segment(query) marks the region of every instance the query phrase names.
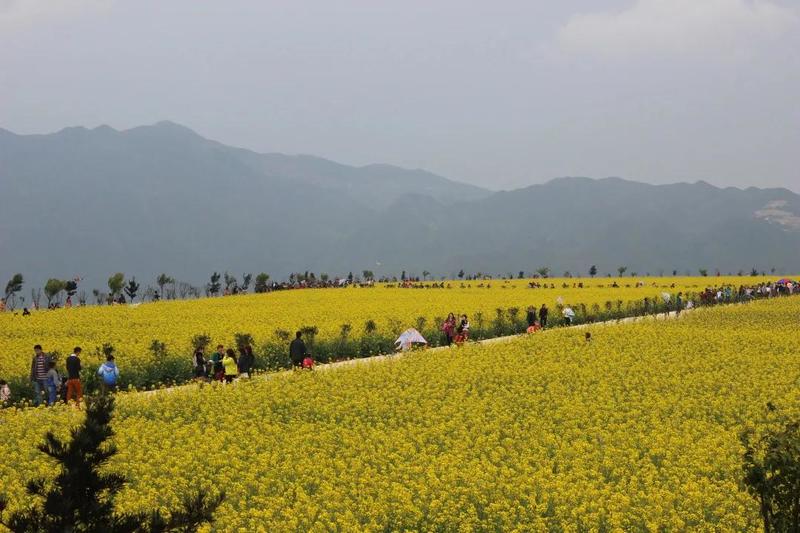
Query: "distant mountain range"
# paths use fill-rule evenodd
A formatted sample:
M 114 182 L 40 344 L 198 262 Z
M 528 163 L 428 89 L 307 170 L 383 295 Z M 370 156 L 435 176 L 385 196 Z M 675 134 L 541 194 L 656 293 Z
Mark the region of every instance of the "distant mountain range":
M 119 270 L 149 284 L 160 271 L 199 285 L 214 271 L 269 273 L 278 280 L 295 271 L 327 272 L 332 275 L 368 269 L 374 272 L 449 275 L 459 271 L 503 273 L 547 267 L 557 274 L 567 271 L 585 273 L 592 263 L 604 274 L 623 264 L 640 273 L 705 268 L 727 272 L 753 268 L 800 272 L 800 196 L 786 189 L 720 189 L 703 182 L 656 186 L 619 179 L 562 178 L 514 191 L 494 192 L 429 173 L 386 165 L 348 166 L 317 157 L 257 153 L 209 140 L 178 124 L 164 122 L 123 131 L 104 126 L 93 129 L 69 128 L 48 135 L 18 135 L 0 128 L 0 281 L 22 271 L 31 286 L 41 286 L 47 277 L 85 277 L 84 288 L 104 287 L 108 275 Z

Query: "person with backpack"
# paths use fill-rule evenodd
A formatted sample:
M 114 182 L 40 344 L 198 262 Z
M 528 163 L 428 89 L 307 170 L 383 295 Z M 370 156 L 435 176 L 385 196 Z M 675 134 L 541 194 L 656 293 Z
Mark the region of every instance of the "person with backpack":
M 66 402 L 68 403 L 71 398 L 75 398 L 78 405 L 80 404 L 83 395 L 82 386 L 80 379 L 80 373 L 82 369 L 79 355 L 82 350 L 80 347 L 75 347 L 72 354 L 66 360 L 67 377 L 66 396 Z
M 49 365 L 51 358 L 43 352 L 41 345 L 38 344 L 33 347 L 35 353 L 31 363 L 30 378 L 34 388 L 34 396 L 33 405 L 37 406 L 41 404 L 44 396 L 47 392 L 47 374 L 49 370 Z
M 114 357 L 112 354 L 108 354 L 106 358 L 106 362 L 100 366 L 97 373 L 100 378 L 101 392 L 103 394 L 116 391 L 119 378 L 119 370 L 114 361 Z
M 54 406 L 58 399 L 58 393 L 62 385 L 62 380 L 57 370 L 55 361 L 50 360 L 48 364 L 49 368 L 48 370 L 46 383 L 48 395 L 48 406 Z

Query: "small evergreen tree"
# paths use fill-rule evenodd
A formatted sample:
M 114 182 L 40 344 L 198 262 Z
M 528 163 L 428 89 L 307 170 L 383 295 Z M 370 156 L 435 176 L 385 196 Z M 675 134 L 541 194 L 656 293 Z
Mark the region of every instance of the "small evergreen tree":
M 235 276 L 231 275 L 226 271 L 224 274 L 224 280 L 225 288 L 228 293 L 233 293 L 237 291 L 238 287 L 238 282 Z
M 165 519 L 158 511 L 127 515 L 114 513 L 114 499 L 128 481 L 124 476 L 114 473 L 101 473 L 101 469 L 116 453 L 116 447 L 105 442 L 114 435 L 110 425 L 114 404 L 113 395 L 103 395 L 92 399 L 88 402 L 85 422 L 71 431 L 71 441 L 67 443 L 60 440 L 52 432 L 48 432 L 40 450 L 61 465 L 61 470 L 50 485 L 41 479 L 31 480 L 26 488 L 30 495 L 42 500 L 42 506 L 33 505 L 13 513 L 0 523 L 14 532 L 63 532 L 70 531 L 91 533 L 112 532 L 124 533 L 131 532 L 194 531 L 202 524 L 213 521 L 213 514 L 224 498 L 224 493 L 210 499 L 200 493 L 184 501 L 183 509 L 171 512 L 170 519 Z M 5 510 L 8 501 L 0 498 L 0 516 Z
M 249 273 L 247 274 L 243 274 L 243 276 L 242 283 L 240 288 L 241 292 L 246 293 L 248 290 L 252 280 L 253 276 L 253 275 Z
M 589 272 L 590 277 L 593 278 L 597 275 L 597 270 L 598 272 L 596 265 L 591 265 Z
M 207 285 L 207 290 L 210 295 L 215 296 L 219 293 L 221 287 L 220 280 L 220 273 L 215 272 L 210 276 L 210 281 Z
M 132 303 L 136 296 L 140 286 L 136 281 L 134 276 L 128 282 L 128 283 L 124 290 L 125 293 L 128 297 Z
M 627 266 L 621 266 L 617 268 L 617 272 L 618 271 L 620 278 L 627 270 Z
M 743 457 L 744 484 L 748 493 L 758 501 L 765 533 L 792 532 L 800 532 L 800 421 L 787 419 L 776 412 L 775 406 L 770 403 L 767 406 L 769 412 L 767 416 L 779 418 L 757 439 L 751 431 L 742 432 L 741 439 L 746 451 Z

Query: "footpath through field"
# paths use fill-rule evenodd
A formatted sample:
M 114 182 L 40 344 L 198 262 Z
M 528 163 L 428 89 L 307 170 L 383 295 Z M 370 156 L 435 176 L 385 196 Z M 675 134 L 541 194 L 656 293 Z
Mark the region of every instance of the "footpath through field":
M 694 308 L 681 311 L 679 315 L 674 311 L 650 315 L 628 317 L 606 321 L 580 324 L 568 326 L 560 326 L 530 334 L 524 333 L 472 341 L 468 344 L 486 345 L 510 342 L 525 337 L 545 334 L 549 331 L 568 329 L 583 329 L 591 327 L 607 326 L 644 321 L 661 320 L 675 320 L 689 313 L 697 312 L 700 308 Z M 334 362 L 317 364 L 314 368 L 315 371 L 328 371 L 347 366 L 369 364 L 387 360 L 396 360 L 410 354 L 439 352 L 459 348 L 455 346 L 440 346 L 416 350 L 342 360 Z M 150 395 L 170 392 L 192 386 L 197 385 L 197 381 L 189 383 L 140 392 L 141 394 Z M 255 380 L 272 379 L 279 376 L 288 376 L 293 374 L 294 369 L 287 369 L 274 372 L 269 372 L 256 375 L 251 379 Z

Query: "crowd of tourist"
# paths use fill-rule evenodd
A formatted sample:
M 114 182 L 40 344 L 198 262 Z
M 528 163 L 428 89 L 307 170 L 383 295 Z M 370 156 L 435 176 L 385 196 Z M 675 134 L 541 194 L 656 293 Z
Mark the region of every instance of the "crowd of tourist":
M 37 406 L 42 404 L 53 405 L 59 401 L 80 403 L 83 397 L 81 347 L 76 346 L 65 360 L 63 373 L 59 372 L 56 361 L 37 344 L 34 348 L 30 369 L 30 380 L 33 390 L 33 404 Z M 682 291 L 674 295 L 666 292 L 662 294 L 664 305 L 658 308 L 650 298 L 643 299 L 645 312 L 658 309 L 673 310 L 676 314 L 695 307 L 749 301 L 755 299 L 792 295 L 798 292 L 798 283 L 785 279 L 777 282 L 735 286 L 731 285 L 709 286 L 692 297 L 685 297 Z M 191 359 L 195 380 L 216 381 L 230 383 L 239 376 L 252 376 L 255 359 L 252 347 L 249 343 L 243 343 L 235 350 L 219 344 L 208 359 L 203 346 L 197 347 Z M 458 316 L 451 312 L 440 326 L 446 346 L 461 345 L 469 340 L 470 324 L 466 313 Z M 117 391 L 120 373 L 112 354 L 107 354 L 104 362 L 96 371 L 101 393 Z M 298 331 L 295 338 L 289 345 L 289 359 L 293 367 L 303 369 L 313 369 L 314 361 L 302 338 L 302 333 Z M 532 305 L 527 308 L 525 319 L 527 333 L 534 333 L 547 327 L 551 312 L 545 303 L 538 308 Z M 576 318 L 576 313 L 572 306 L 559 304 L 562 318 L 561 325 L 571 326 Z M 9 405 L 12 400 L 9 384 L 0 378 L 0 406 Z M 591 335 L 587 333 L 586 340 L 591 342 Z

